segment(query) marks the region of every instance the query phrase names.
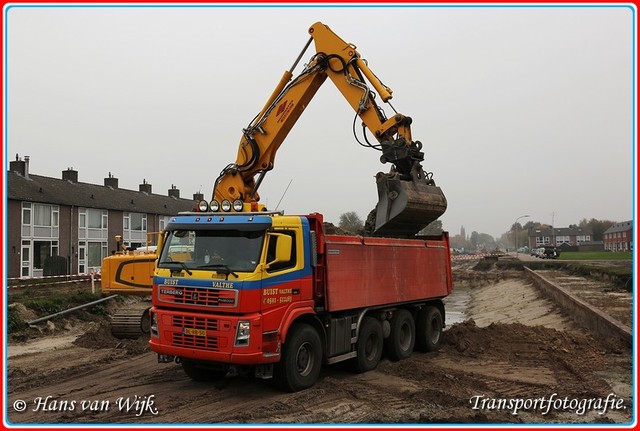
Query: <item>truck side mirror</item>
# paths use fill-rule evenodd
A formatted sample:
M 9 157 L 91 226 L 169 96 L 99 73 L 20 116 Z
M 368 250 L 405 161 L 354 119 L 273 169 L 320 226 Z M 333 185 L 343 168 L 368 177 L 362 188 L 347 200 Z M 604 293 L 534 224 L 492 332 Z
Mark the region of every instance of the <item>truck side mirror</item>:
M 268 233 L 269 244 L 269 248 L 271 248 L 271 242 L 276 240 L 275 247 L 275 256 L 272 260 L 267 262 L 267 268 L 277 263 L 286 262 L 290 260 L 292 244 L 292 240 L 291 236 L 285 234 L 277 233 Z

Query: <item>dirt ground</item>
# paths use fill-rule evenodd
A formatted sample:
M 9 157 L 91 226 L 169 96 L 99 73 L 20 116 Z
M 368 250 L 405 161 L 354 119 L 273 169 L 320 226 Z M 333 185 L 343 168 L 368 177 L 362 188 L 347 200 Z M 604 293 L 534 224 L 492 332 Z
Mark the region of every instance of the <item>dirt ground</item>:
M 517 271 L 473 271 L 471 262 L 456 264 L 454 294 L 447 299 L 448 325 L 441 351 L 425 354 L 415 353 L 408 359 L 396 363 L 384 358 L 376 370 L 356 375 L 344 364 L 325 366 L 318 382 L 313 388 L 297 393 L 281 393 L 267 382 L 240 375 L 228 376 L 218 383 L 193 383 L 176 364 L 159 364 L 144 340 L 116 340 L 103 322 L 66 322 L 55 329 L 41 325 L 43 334 L 21 342 L 9 341 L 7 376 L 8 391 L 6 416 L 9 424 L 85 424 L 128 423 L 203 424 L 266 424 L 271 423 L 312 424 L 556 423 L 569 424 L 584 423 L 627 424 L 633 419 L 632 349 L 617 339 L 605 340 L 578 327 L 553 304 L 539 296 L 536 289 Z

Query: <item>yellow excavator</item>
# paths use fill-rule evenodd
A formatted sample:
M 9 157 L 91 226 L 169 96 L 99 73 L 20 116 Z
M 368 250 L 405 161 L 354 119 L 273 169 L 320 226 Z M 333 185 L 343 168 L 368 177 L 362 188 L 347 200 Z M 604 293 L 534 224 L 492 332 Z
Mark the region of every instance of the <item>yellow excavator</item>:
M 156 247 L 148 244 L 153 242 L 150 237 L 157 234 L 150 233 L 147 237 L 147 246 L 132 250 L 124 246 L 121 235 L 116 235 L 116 252 L 102 260 L 101 274 L 101 289 L 103 294 L 108 295 L 116 294 L 126 296 L 151 296 L 153 277 L 155 268 L 156 254 Z M 150 325 L 148 310 L 151 306 L 150 301 L 146 300 L 123 308 L 111 316 L 111 333 L 118 338 L 137 338 L 142 335 L 149 333 Z
M 310 38 L 290 69 L 286 71 L 261 111 L 242 132 L 236 161 L 224 167 L 214 183 L 211 201 L 198 201 L 196 211 L 205 212 L 253 212 L 267 210 L 259 201 L 258 189 L 268 171 L 273 170 L 276 152 L 322 84 L 329 78 L 354 110 L 354 135 L 360 145 L 380 151 L 380 162 L 392 164 L 389 173 L 378 172 L 376 178 L 379 200 L 366 222 L 365 235 L 396 237 L 412 237 L 445 212 L 447 205 L 446 198 L 429 173 L 425 172 L 421 164 L 425 160 L 421 142 L 413 140 L 411 133 L 412 118 L 397 112 L 390 102 L 393 93 L 372 71 L 353 45 L 344 41 L 325 24 L 318 22 L 309 27 Z M 144 295 L 150 295 L 153 273 L 153 255 L 127 254 L 106 257 L 102 271 L 103 291 Z M 148 332 L 148 320 L 128 311 L 113 317 L 115 335 L 126 336 Z M 292 73 L 313 41 L 316 51 L 300 73 L 295 77 Z M 388 118 L 376 99 L 388 104 L 394 114 Z M 357 138 L 356 127 L 358 116 L 362 123 L 362 139 Z M 367 129 L 376 139 L 372 143 L 367 137 Z

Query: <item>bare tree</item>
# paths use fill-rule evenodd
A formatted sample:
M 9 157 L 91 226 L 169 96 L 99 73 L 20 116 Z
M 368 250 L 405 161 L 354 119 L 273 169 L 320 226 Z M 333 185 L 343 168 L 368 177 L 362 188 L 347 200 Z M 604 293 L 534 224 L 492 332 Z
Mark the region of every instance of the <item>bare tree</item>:
M 339 224 L 338 226 L 343 230 L 348 232 L 352 234 L 356 234 L 362 230 L 364 226 L 364 222 L 358 215 L 356 212 L 351 211 L 341 214 Z
M 424 228 L 417 234 L 422 235 L 439 235 L 441 234 L 443 230 L 442 225 L 442 221 L 440 220 L 435 220 L 432 222 Z M 461 236 L 463 236 L 464 230 L 462 227 L 461 232 Z

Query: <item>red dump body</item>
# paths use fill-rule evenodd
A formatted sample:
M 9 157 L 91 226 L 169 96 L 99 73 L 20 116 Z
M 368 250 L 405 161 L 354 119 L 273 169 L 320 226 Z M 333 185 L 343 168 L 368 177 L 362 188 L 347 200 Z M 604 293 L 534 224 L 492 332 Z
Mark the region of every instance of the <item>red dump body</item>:
M 326 272 L 325 305 L 327 311 L 332 312 L 428 299 L 442 298 L 450 294 L 452 288 L 449 243 L 447 234 L 423 240 L 415 240 L 326 235 L 325 240 Z

